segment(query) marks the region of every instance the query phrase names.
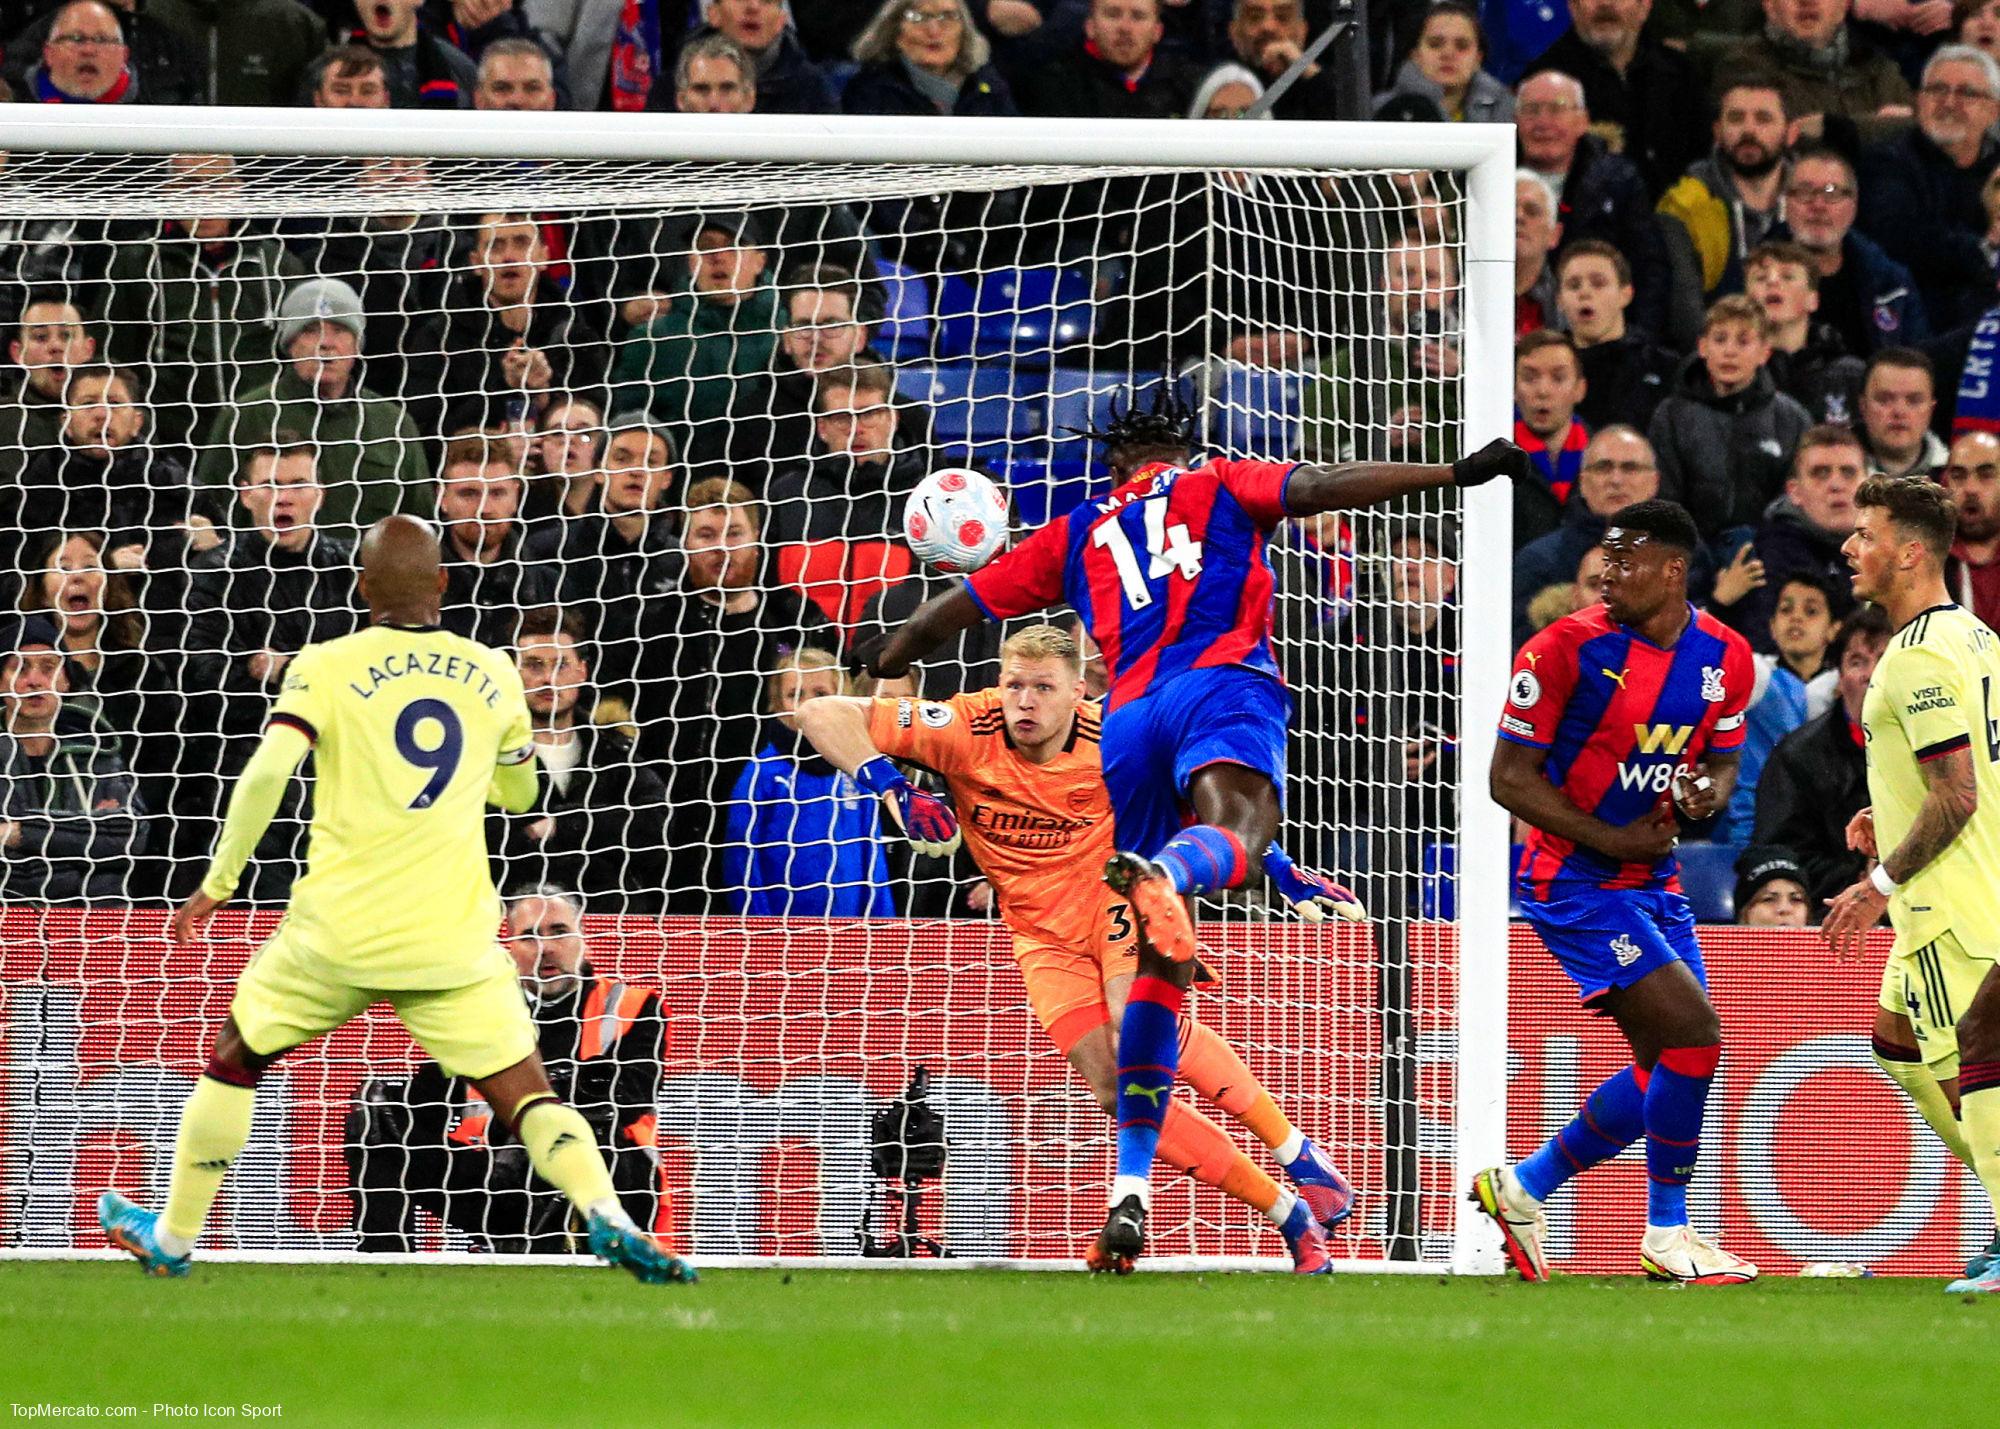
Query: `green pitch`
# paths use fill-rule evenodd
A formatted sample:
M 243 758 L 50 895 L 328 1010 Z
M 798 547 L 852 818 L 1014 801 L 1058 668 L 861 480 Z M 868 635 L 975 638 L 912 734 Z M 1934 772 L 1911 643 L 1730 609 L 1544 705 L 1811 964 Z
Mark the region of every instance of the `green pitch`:
M 0 1264 L 0 1400 L 139 1408 L 136 1420 L 251 1418 L 246 1405 L 283 1410 L 259 1423 L 364 1425 L 959 1424 L 1430 1424 L 1513 1419 L 1551 1424 L 1898 1423 L 1923 1406 L 1989 1402 L 2000 1355 L 2000 1304 L 1946 1296 L 1936 1281 L 1769 1281 L 1741 1289 L 1680 1291 L 1627 1279 L 1568 1278 L 1544 1287 L 1432 1278 L 1142 1274 L 1123 1281 L 1056 1273 L 714 1271 L 695 1287 L 643 1287 L 607 1270 L 203 1266 L 186 1282 L 147 1281 L 128 1264 Z M 161 1403 L 193 1408 L 183 1417 L 154 1412 Z

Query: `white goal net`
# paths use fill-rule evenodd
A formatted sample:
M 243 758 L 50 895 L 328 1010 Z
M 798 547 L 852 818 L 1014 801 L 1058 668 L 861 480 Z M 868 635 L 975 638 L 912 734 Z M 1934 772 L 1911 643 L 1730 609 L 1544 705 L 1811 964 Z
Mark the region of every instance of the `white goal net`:
M 1495 142 L 1378 126 L 1107 126 L 1099 142 L 1046 125 L 658 124 L 495 136 L 445 115 L 426 133 L 289 111 L 267 131 L 207 116 L 120 152 L 65 115 L 1 124 L 0 570 L 11 612 L 0 664 L 0 1253 L 89 1250 L 98 1188 L 162 1197 L 175 1120 L 245 961 L 273 925 L 302 863 L 313 792 L 308 763 L 205 946 L 167 943 L 165 912 L 200 881 L 225 801 L 291 656 L 366 620 L 353 583 L 358 532 L 392 510 L 436 518 L 447 558 L 446 627 L 514 653 L 539 727 L 543 797 L 531 813 L 490 817 L 488 852 L 516 934 L 536 935 L 525 980 L 556 1086 L 599 1130 L 627 1204 L 693 1256 L 944 1256 L 1033 1262 L 1074 1259 L 1101 1223 L 1112 1128 L 1036 1021 L 977 868 L 912 857 L 853 786 L 800 742 L 788 712 L 814 693 L 872 693 L 856 654 L 946 585 L 901 544 L 902 497 L 930 469 L 973 464 L 1002 483 L 1025 532 L 1106 486 L 1088 429 L 1166 386 L 1197 410 L 1202 452 L 1285 461 L 1446 460 L 1504 429 L 1509 155 Z M 1283 528 L 1273 545 L 1276 641 L 1295 704 L 1283 842 L 1298 861 L 1360 889 L 1375 917 L 1337 933 L 1290 921 L 1262 882 L 1202 908 L 1219 981 L 1191 1004 L 1359 1187 L 1361 1209 L 1333 1238 L 1342 1262 L 1480 1266 L 1455 1209 L 1462 1169 L 1499 1148 L 1503 832 L 1476 799 L 1504 652 L 1505 513 L 1442 495 Z M 267 1073 L 251 1142 L 219 1204 L 209 1245 L 249 1252 L 573 1251 L 561 1204 L 464 1085 L 443 1076 L 381 1008 Z M 1162 1166 L 1151 1251 L 1169 1264 L 1283 1256 L 1255 1213 Z M 1000 629 L 976 629 L 916 672 L 916 693 L 936 699 L 994 683 Z M 1276 1163 L 1224 1110 L 1208 1109 L 1262 1165 Z

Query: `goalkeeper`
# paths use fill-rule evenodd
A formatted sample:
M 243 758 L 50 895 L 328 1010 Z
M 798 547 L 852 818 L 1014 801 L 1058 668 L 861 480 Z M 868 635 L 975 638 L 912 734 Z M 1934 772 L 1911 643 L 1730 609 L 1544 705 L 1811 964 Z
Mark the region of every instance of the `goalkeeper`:
M 633 1222 L 622 1207 L 588 1122 L 550 1089 L 513 963 L 496 941 L 501 905 L 488 871 L 482 824 L 484 803 L 523 813 L 536 797 L 534 750 L 521 682 L 511 660 L 438 626 L 445 579 L 434 529 L 410 516 L 391 516 L 373 525 L 361 544 L 360 590 L 370 612 L 370 628 L 305 650 L 291 661 L 261 741 L 234 790 L 216 854 L 201 887 L 173 916 L 172 937 L 189 944 L 230 897 L 293 772 L 310 751 L 316 758 L 316 795 L 307 862 L 283 922 L 244 970 L 205 1069 L 182 1113 L 164 1212 L 146 1211 L 112 1190 L 101 1195 L 98 1216 L 107 1236 L 153 1275 L 184 1275 L 214 1198 L 249 1135 L 256 1082 L 283 1054 L 384 1001 L 443 1069 L 470 1081 L 546 1181 L 565 1193 L 586 1220 L 591 1252 L 649 1282 L 693 1280 L 693 1272 Z
M 885 756 L 909 760 L 942 774 L 960 810 L 972 856 L 993 887 L 1037 1019 L 1109 1112 L 1116 1109 L 1117 1060 L 1112 1030 L 1136 975 L 1139 933 L 1128 901 L 1104 888 L 1098 872 L 1114 850 L 1111 806 L 1099 751 L 1102 708 L 1084 700 L 1083 659 L 1075 639 L 1055 626 L 1024 628 L 1001 646 L 999 687 L 938 702 L 822 696 L 799 709 L 799 728 L 824 757 L 886 803 L 891 818 L 921 853 L 946 854 L 958 846 L 961 831 L 951 803 L 913 787 Z M 1297 1189 L 1282 1188 L 1243 1153 L 1219 1126 L 1188 1104 L 1169 1103 L 1160 1143 L 1162 1157 L 1264 1214 L 1279 1228 L 1300 1274 L 1331 1271 L 1324 1232 L 1351 1212 L 1352 1191 L 1324 1154 L 1300 1133 L 1226 1042 L 1190 1018 L 1181 1020 L 1181 1075 L 1195 1090 L 1239 1121 L 1270 1148 Z M 1283 892 L 1304 917 L 1321 919 L 1326 908 L 1358 918 L 1360 905 L 1348 891 L 1289 866 Z M 1130 1271 L 1130 1258 L 1105 1259 L 1093 1245 L 1091 1268 Z

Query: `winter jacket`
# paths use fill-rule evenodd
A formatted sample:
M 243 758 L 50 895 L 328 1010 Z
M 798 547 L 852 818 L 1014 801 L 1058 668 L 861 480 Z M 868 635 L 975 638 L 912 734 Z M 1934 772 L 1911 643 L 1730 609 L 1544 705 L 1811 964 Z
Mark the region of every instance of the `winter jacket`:
M 206 62 L 207 82 L 199 102 L 226 105 L 287 106 L 295 103 L 308 65 L 327 47 L 325 21 L 297 0 L 145 0 L 145 13 L 175 33 Z
M 1559 212 L 1564 246 L 1586 239 L 1605 240 L 1626 257 L 1633 274 L 1634 298 L 1625 315 L 1629 326 L 1657 336 L 1665 334 L 1671 275 L 1667 251 L 1643 177 L 1629 158 L 1610 152 L 1602 139 L 1587 133 L 1579 142 L 1562 186 Z
M 1758 682 L 1746 713 L 1744 741 L 1740 752 L 1735 783 L 1728 805 L 1711 833 L 1714 843 L 1741 845 L 1749 843 L 1754 833 L 1758 789 L 1764 767 L 1780 740 L 1808 721 L 1807 684 L 1775 655 L 1757 655 Z
M 569 302 L 544 272 L 524 332 L 517 333 L 505 325 L 498 311 L 488 305 L 483 287 L 469 277 L 450 286 L 442 340 L 447 354 L 442 390 L 448 406 L 473 397 L 518 393 L 504 374 L 504 354 L 518 342 L 543 354 L 551 367 L 550 391 L 595 393 L 603 382 L 608 354 L 590 308 Z
M 382 517 L 400 511 L 428 517 L 434 501 L 429 460 L 416 425 L 400 403 L 355 384 L 349 395 L 329 400 L 315 393 L 286 363 L 275 381 L 246 394 L 239 403 L 219 411 L 208 429 L 195 465 L 196 483 L 210 490 L 216 504 L 228 509 L 243 451 L 289 431 L 317 448 L 319 479 L 326 494 L 317 521 L 341 535 L 348 527 L 364 529 Z
M 694 426 L 696 451 L 703 453 L 727 440 L 723 421 L 733 401 L 741 402 L 767 385 L 777 347 L 777 332 L 783 325 L 777 291 L 768 270 L 759 285 L 733 303 L 717 302 L 686 287 L 648 325 L 619 345 L 612 375 L 614 410 L 648 410 L 657 420 Z
M 1586 395 L 1578 407 L 1578 414 L 1594 432 L 1614 423 L 1629 424 L 1644 433 L 1659 404 L 1672 389 L 1680 358 L 1642 334 L 1628 332 L 1624 337 L 1578 349 L 1582 371 L 1587 383 Z
M 1656 410 L 1648 432 L 1660 467 L 1660 497 L 1680 502 L 1692 513 L 1706 538 L 1734 526 L 1754 525 L 1783 488 L 1795 444 L 1811 424 L 1811 417 L 1795 400 L 1777 391 L 1768 371 L 1760 369 L 1746 390 L 1727 396 L 1716 395 L 1704 364 L 1696 357 L 1685 363 L 1675 389 Z
M 825 72 L 810 59 L 794 32 L 788 29 L 761 54 L 752 56 L 757 68 L 755 113 L 764 114 L 825 114 L 838 112 L 839 101 Z M 649 112 L 678 112 L 671 73 L 652 84 L 647 105 Z M 716 31 L 706 25 L 688 36 L 683 45 Z
M 1593 128 L 1617 132 L 1623 139 L 1622 153 L 1638 167 L 1649 193 L 1655 200 L 1707 151 L 1709 127 L 1704 100 L 1705 91 L 1693 62 L 1682 52 L 1663 44 L 1650 29 L 1642 31 L 1634 57 L 1622 74 L 1572 28 L 1529 65 L 1528 74 L 1552 69 L 1572 76 L 1582 85 Z
M 512 648 L 516 624 L 522 612 L 555 601 L 557 573 L 545 564 L 525 560 L 518 531 L 504 539 L 498 558 L 489 564 L 465 560 L 448 538 L 443 545 L 443 565 L 447 579 L 440 624 L 454 633 L 497 648 Z
M 4 492 L 19 483 L 22 471 L 39 455 L 59 449 L 67 410 L 60 398 L 46 398 L 27 381 L 25 372 L 17 372 L 1 379 L 0 396 L 0 501 L 8 500 Z
M 59 714 L 53 730 L 54 749 L 47 754 L 31 755 L 12 734 L 0 732 L 0 817 L 19 825 L 20 840 L 0 857 L 0 889 L 8 902 L 114 901 L 125 897 L 133 859 L 146 851 L 149 832 L 133 778 L 119 752 L 117 739 L 73 712 Z
M 1884 125 L 1874 117 L 1884 105 L 1913 105 L 1910 87 L 1894 60 L 1872 47 L 1850 26 L 1843 26 L 1825 49 L 1814 50 L 1767 23 L 1762 33 L 1736 44 L 1718 62 L 1712 90 L 1718 94 L 1735 78 L 1747 74 L 1776 76 L 1787 102 L 1787 113 L 1793 116 L 1816 114 L 1846 118 L 1862 128 L 1864 134 L 1880 130 Z
M 773 720 L 768 725 L 765 743 L 739 777 L 731 795 L 725 853 L 725 882 L 731 912 L 755 916 L 863 918 L 896 916 L 885 849 L 879 827 L 878 800 L 817 755 L 795 733 Z
M 420 431 L 436 429 L 440 422 L 424 420 L 442 388 L 444 314 L 450 303 L 451 230 L 431 220 L 422 220 L 402 229 L 375 217 L 329 225 L 324 218 L 292 218 L 281 223 L 280 231 L 289 252 L 311 274 L 339 278 L 357 291 L 365 317 L 362 375 L 371 390 L 417 408 Z
M 1557 529 L 1518 547 L 1513 559 L 1512 594 L 1512 640 L 1517 649 L 1536 633 L 1528 616 L 1528 607 L 1541 591 L 1551 585 L 1574 582 L 1582 557 L 1602 540 L 1607 520 L 1594 514 L 1578 500 L 1567 509 L 1565 520 Z
M 374 48 L 381 60 L 393 108 L 470 109 L 477 84 L 477 65 L 458 47 L 420 26 L 412 44 L 398 48 L 380 48 L 371 46 L 365 30 L 357 29 L 349 36 L 349 42 Z
M 1889 257 L 1873 239 L 1851 229 L 1842 242 L 1842 267 L 1833 276 L 1820 278 L 1817 320 L 1836 329 L 1848 352 L 1865 358 L 1885 347 L 1920 345 L 1932 340 L 1934 329 L 1909 269 Z
M 1778 221 L 1778 208 L 1764 214 L 1745 206 L 1725 166 L 1713 155 L 1698 161 L 1659 199 L 1658 212 L 1680 224 L 1697 261 L 1703 294 L 1710 298 L 1743 290 L 1743 263 L 1749 251 L 1770 237 Z
M 1514 99 L 1512 91 L 1498 79 L 1483 70 L 1475 71 L 1466 93 L 1461 116 L 1453 116 L 1447 112 L 1441 88 L 1423 74 L 1413 59 L 1406 60 L 1398 71 L 1393 86 L 1375 100 L 1373 111 L 1378 113 L 1396 99 L 1406 96 L 1418 96 L 1435 103 L 1447 119 L 1457 118 L 1465 122 L 1511 123 L 1514 118 Z
M 1850 353 L 1837 330 L 1825 323 L 1811 324 L 1805 345 L 1796 353 L 1774 349 L 1768 367 L 1777 389 L 1801 403 L 1816 423 L 1850 425 L 1858 420 L 1860 394 L 1866 372 L 1866 361 Z
M 1867 856 L 1847 848 L 1845 828 L 1851 817 L 1869 802 L 1865 753 L 1859 727 L 1850 720 L 1843 705 L 1836 702 L 1833 708 L 1781 739 L 1764 766 L 1758 788 L 1753 842 L 1784 846 L 1797 855 L 1809 878 L 1808 894 L 1815 908 L 1857 880 L 1866 869 Z
M 1156 50 L 1138 81 L 1129 83 L 1121 69 L 1092 55 L 1085 47 L 1070 48 L 1020 76 L 1016 98 L 1022 113 L 1043 117 L 1180 119 L 1185 116 L 1203 71 L 1172 53 Z
M 844 630 L 853 628 L 876 593 L 910 575 L 915 563 L 902 538 L 902 507 L 908 495 L 935 464 L 927 449 L 903 447 L 886 462 L 859 463 L 843 454 L 822 453 L 809 463 L 775 477 L 767 494 L 769 516 L 763 539 L 773 551 L 773 571 L 778 580 L 804 593 Z
M 489 847 L 495 849 L 495 883 L 510 897 L 541 885 L 581 893 L 594 913 L 655 913 L 663 907 L 666 870 L 667 793 L 657 773 L 637 761 L 632 740 L 614 729 L 582 723 L 574 729 L 580 759 L 564 776 L 544 762 L 540 772 L 541 792 L 532 811 L 517 815 L 489 814 Z M 538 840 L 529 830 L 546 819 L 550 830 Z
M 1529 428 L 1516 412 L 1512 439 L 1529 455 L 1534 479 L 1512 482 L 1514 520 L 1513 535 L 1517 548 L 1557 529 L 1562 524 L 1565 505 L 1570 503 L 1590 435 L 1582 422 L 1573 416 L 1566 428 L 1555 437 L 1553 445 Z
M 1917 128 L 1863 152 L 1858 167 L 1860 198 L 1858 226 L 1913 275 L 1933 332 L 1942 332 L 1973 322 L 1992 303 L 1995 267 L 1982 246 L 1988 226 L 1980 196 L 1981 187 L 2000 161 L 2000 145 L 1988 138 L 1975 162 L 1962 170 Z
M 557 600 L 582 619 L 593 648 L 593 677 L 600 689 L 629 680 L 638 660 L 637 629 L 641 593 L 662 561 L 678 563 L 680 547 L 672 512 L 654 512 L 647 520 L 636 542 L 629 542 L 602 508 L 545 526 L 525 539 L 522 558 L 557 572 Z
M 1716 615 L 1744 636 L 1758 653 L 1774 653 L 1776 649 L 1769 626 L 1785 581 L 1795 575 L 1809 575 L 1825 587 L 1833 620 L 1840 621 L 1854 609 L 1849 566 L 1839 551 L 1846 534 L 1827 531 L 1812 524 L 1789 496 L 1780 496 L 1769 505 L 1752 538 L 1755 554 L 1765 567 L 1765 584 L 1742 597 L 1732 606 L 1710 606 Z M 1734 548 L 1717 554 L 1726 563 L 1735 558 Z
M 204 62 L 204 51 L 188 42 L 173 22 L 170 0 L 163 4 L 148 0 L 133 11 L 119 6 L 115 11 L 129 50 L 128 67 L 133 81 L 129 94 L 119 102 L 149 104 L 200 104 L 209 100 L 212 65 Z M 33 98 L 44 49 L 61 4 L 43 6 L 40 16 L 17 34 L 5 38 L 5 78 L 14 89 L 17 102 Z
M 991 64 L 976 71 L 963 81 L 951 110 L 943 111 L 915 85 L 906 61 L 898 59 L 863 67 L 849 82 L 841 96 L 842 109 L 849 114 L 935 116 L 943 112 L 962 117 L 1011 117 L 1019 113 L 1006 81 Z
M 108 460 L 64 445 L 43 451 L 28 462 L 18 486 L 0 489 L 0 571 L 18 569 L 24 555 L 53 529 L 105 532 L 110 549 L 134 543 L 149 546 L 149 570 L 163 574 L 185 566 L 185 537 L 182 527 L 191 512 L 192 494 L 185 470 L 176 459 L 142 442 L 114 450 Z

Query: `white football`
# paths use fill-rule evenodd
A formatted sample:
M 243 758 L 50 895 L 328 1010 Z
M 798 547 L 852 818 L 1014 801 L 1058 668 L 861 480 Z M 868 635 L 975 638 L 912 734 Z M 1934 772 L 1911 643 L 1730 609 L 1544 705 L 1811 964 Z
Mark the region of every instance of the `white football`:
M 908 496 L 903 515 L 905 540 L 917 559 L 946 573 L 963 574 L 980 569 L 1006 544 L 1008 516 L 1005 502 L 995 482 L 979 472 L 964 468 L 949 468 L 929 473 Z

